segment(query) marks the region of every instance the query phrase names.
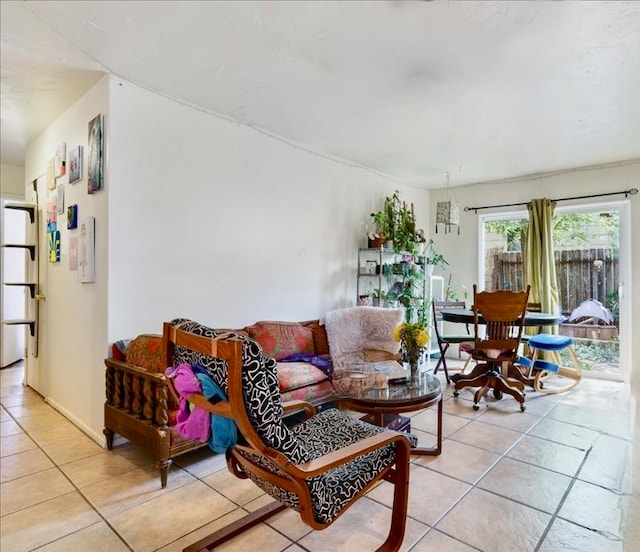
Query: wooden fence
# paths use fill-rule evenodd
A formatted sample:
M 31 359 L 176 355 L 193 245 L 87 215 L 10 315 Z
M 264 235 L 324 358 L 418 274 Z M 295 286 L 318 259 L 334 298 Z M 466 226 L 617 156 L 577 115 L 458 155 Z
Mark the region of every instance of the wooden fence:
M 592 298 L 608 306 L 608 295 L 617 293 L 619 278 L 619 253 L 611 248 L 592 248 L 590 249 L 560 250 L 555 252 L 556 274 L 559 288 L 560 302 L 564 314 L 568 314 L 583 301 Z M 485 261 L 485 290 L 503 289 L 519 290 L 526 286 L 521 252 L 505 252 L 497 248 L 488 251 Z

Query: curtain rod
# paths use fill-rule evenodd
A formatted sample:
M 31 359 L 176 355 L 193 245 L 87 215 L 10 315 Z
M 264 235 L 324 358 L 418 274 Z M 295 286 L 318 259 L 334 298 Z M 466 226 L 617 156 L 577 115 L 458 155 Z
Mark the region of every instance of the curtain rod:
M 552 202 L 573 200 L 594 198 L 608 196 L 625 194 L 625 198 L 629 195 L 635 195 L 639 192 L 637 188 L 633 188 L 623 191 L 589 195 L 568 197 L 553 199 Z M 506 204 L 475 207 L 465 207 L 464 212 L 473 211 L 477 214 L 478 211 L 486 209 L 527 205 L 531 202 L 521 202 Z

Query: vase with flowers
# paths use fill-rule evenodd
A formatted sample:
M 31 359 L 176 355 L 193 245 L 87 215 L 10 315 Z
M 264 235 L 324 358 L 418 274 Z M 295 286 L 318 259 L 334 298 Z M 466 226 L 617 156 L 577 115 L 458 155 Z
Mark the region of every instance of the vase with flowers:
M 418 387 L 420 383 L 419 364 L 420 357 L 422 356 L 430 339 L 424 322 L 419 321 L 414 323 L 408 322 L 401 324 L 394 329 L 394 340 L 400 343 L 402 356 L 403 360 L 409 364 L 410 368 L 410 387 Z

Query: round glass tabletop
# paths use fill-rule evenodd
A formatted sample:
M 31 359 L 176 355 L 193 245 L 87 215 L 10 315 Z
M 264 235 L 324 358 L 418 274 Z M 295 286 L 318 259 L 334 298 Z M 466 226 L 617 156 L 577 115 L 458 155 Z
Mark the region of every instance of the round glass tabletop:
M 441 393 L 440 380 L 430 372 L 423 372 L 417 385 L 409 385 L 408 373 L 397 362 L 387 362 L 383 363 L 366 363 L 355 365 L 345 373 L 338 376 L 334 375 L 333 384 L 338 394 L 343 398 L 374 406 L 383 403 L 387 406 L 396 405 L 400 406 L 424 402 L 436 397 Z M 385 367 L 377 366 L 384 363 Z

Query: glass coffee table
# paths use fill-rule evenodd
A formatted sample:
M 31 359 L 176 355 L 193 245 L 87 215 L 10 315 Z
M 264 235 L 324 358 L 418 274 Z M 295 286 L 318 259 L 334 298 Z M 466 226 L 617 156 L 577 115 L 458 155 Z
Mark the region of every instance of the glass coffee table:
M 433 447 L 412 447 L 411 454 L 440 456 L 442 439 L 442 391 L 439 379 L 431 373 L 423 373 L 416 387 L 409 387 L 407 372 L 395 361 L 355 364 L 342 375 L 334 377 L 333 384 L 339 397 L 337 401 L 338 406 L 369 415 L 365 419 L 371 423 L 391 429 L 403 429 L 399 414 L 424 409 L 438 403 L 437 424 L 437 445 Z

